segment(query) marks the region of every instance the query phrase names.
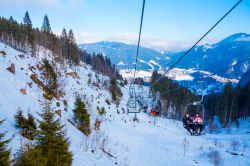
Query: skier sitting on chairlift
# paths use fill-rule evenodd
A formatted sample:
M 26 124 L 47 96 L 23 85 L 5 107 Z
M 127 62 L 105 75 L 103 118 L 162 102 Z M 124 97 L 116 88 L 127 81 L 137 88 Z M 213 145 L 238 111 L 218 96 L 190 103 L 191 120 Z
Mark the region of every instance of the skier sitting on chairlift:
M 190 134 L 193 135 L 194 133 L 193 119 L 189 116 L 189 112 L 188 114 L 187 112 L 183 118 L 183 125 L 185 129 L 187 129 Z
M 203 129 L 204 129 L 203 120 L 199 115 L 197 112 L 193 118 L 193 120 L 195 127 L 196 131 L 195 129 L 196 133 L 196 134 L 200 135 Z
M 152 108 L 151 111 L 151 115 L 153 116 L 157 116 L 159 114 L 159 110 L 156 106 L 155 108 Z

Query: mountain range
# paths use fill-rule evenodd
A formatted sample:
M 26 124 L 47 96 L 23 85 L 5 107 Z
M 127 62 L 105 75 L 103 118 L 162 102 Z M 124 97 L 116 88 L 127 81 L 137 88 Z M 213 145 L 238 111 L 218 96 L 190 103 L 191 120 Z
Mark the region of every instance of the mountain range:
M 101 53 L 104 55 L 108 56 L 111 60 L 118 68 L 119 69 L 131 69 L 134 67 L 133 64 L 135 61 L 136 52 L 137 46 L 135 45 L 118 42 L 101 41 L 101 42 L 92 43 L 88 44 L 80 44 L 79 47 L 83 50 L 85 50 L 90 53 Z M 139 53 L 138 58 L 139 56 L 138 67 L 139 69 L 148 71 L 149 70 L 157 70 L 164 66 L 164 62 L 169 62 L 167 61 L 171 58 L 167 55 L 172 53 L 164 52 L 159 52 L 153 49 L 142 47 L 140 47 Z
M 169 76 L 180 82 L 186 79 L 196 81 L 204 81 L 206 87 L 212 84 L 218 87 L 218 83 L 223 83 L 221 85 L 228 81 L 236 83 L 238 82 L 243 74 L 250 69 L 250 61 L 228 68 L 230 66 L 240 62 L 250 57 L 250 34 L 243 33 L 239 33 L 230 36 L 214 44 L 208 44 L 197 46 L 184 57 L 176 67 L 176 69 L 169 73 Z M 131 73 L 134 66 L 136 52 L 137 46 L 118 42 L 101 41 L 101 42 L 86 44 L 80 44 L 79 47 L 83 50 L 85 50 L 90 53 L 101 53 L 111 59 L 111 60 L 125 77 L 131 77 Z M 176 53 L 170 52 L 160 52 L 150 48 L 140 47 L 138 59 L 138 70 L 143 71 L 137 74 L 141 76 L 141 77 L 148 78 L 153 70 L 159 70 L 162 72 L 176 62 L 179 57 L 183 55 L 185 51 Z

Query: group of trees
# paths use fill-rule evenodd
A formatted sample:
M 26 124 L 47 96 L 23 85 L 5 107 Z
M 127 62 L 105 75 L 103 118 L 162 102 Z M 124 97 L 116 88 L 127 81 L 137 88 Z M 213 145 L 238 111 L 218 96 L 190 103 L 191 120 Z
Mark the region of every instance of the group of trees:
M 197 96 L 191 92 L 191 91 L 186 88 L 182 87 L 177 83 L 166 77 L 164 77 L 156 71 L 154 71 L 151 77 L 151 86 L 154 82 L 155 83 L 150 89 L 154 97 L 157 93 L 161 94 L 160 97 L 160 101 L 161 107 L 160 105 L 161 111 L 160 109 L 162 115 L 166 115 L 170 117 L 175 119 L 179 119 L 182 117 L 186 104 L 187 104 L 196 100 Z M 158 82 L 155 81 L 162 77 Z M 172 92 L 171 91 L 171 90 L 176 90 Z
M 60 120 L 55 118 L 55 113 L 51 109 L 49 105 L 45 105 L 44 109 L 40 115 L 41 119 L 39 123 L 38 129 L 34 129 L 33 137 L 25 137 L 35 141 L 34 143 L 23 146 L 15 161 L 15 165 L 21 166 L 26 165 L 34 166 L 37 165 L 45 166 L 48 165 L 54 166 L 61 165 L 71 165 L 72 161 L 72 154 L 69 150 L 69 142 L 66 136 L 66 130 L 64 129 L 64 125 L 61 125 Z M 15 117 L 16 121 L 16 125 L 22 128 L 28 123 L 29 117 L 27 119 L 18 111 Z M 33 123 L 35 123 L 34 120 L 33 118 Z
M 111 78 L 113 77 L 117 79 L 122 80 L 122 77 L 117 70 L 116 71 L 115 65 L 112 64 L 109 58 L 105 56 L 105 58 L 102 54 L 98 53 L 98 54 L 93 53 L 92 55 L 88 53 L 85 50 L 80 52 L 80 57 L 81 61 L 85 62 L 87 64 L 91 65 L 94 70 L 99 73 L 101 73 L 110 77 Z
M 68 33 L 64 27 L 60 36 L 55 35 L 52 31 L 48 16 L 45 14 L 42 25 L 40 29 L 33 26 L 28 10 L 23 18 L 23 22 L 19 23 L 11 17 L 8 19 L 0 17 L 0 41 L 22 52 L 30 54 L 34 56 L 40 56 L 39 52 L 41 51 L 41 46 L 47 49 L 53 51 L 52 60 L 58 63 L 62 64 L 62 66 L 67 69 L 67 64 L 71 69 L 75 66 L 79 65 L 81 60 L 89 65 L 93 66 L 93 69 L 110 77 L 115 77 L 119 79 L 122 79 L 115 67 L 110 61 L 107 57 L 105 57 L 101 54 L 94 54 L 92 55 L 86 52 L 79 49 L 76 43 L 73 30 L 69 29 Z M 46 51 L 42 50 L 44 53 L 45 58 L 48 56 Z
M 69 150 L 69 141 L 66 135 L 66 131 L 64 125 L 61 125 L 60 118 L 56 118 L 55 113 L 51 108 L 49 103 L 46 103 L 41 113 L 39 114 L 40 118 L 37 123 L 34 117 L 29 112 L 27 118 L 23 115 L 23 111 L 19 108 L 15 116 L 16 127 L 20 129 L 20 134 L 26 138 L 33 141 L 26 145 L 22 145 L 20 150 L 18 154 L 15 159 L 15 165 L 20 166 L 27 165 L 34 166 L 38 165 L 45 166 L 49 165 L 54 166 L 63 165 L 67 166 L 71 165 L 72 161 L 72 154 Z M 75 108 L 73 109 L 74 115 L 74 120 L 79 130 L 83 132 L 87 136 L 91 133 L 90 126 L 90 115 L 87 110 L 85 104 L 78 95 L 75 100 Z M 0 165 L 4 165 L 8 166 L 10 163 L 10 150 L 7 149 L 7 145 L 10 140 L 4 140 L 5 133 L 0 133 Z M 4 122 L 0 121 L 0 125 Z
M 21 131 L 21 135 L 27 138 L 28 139 L 33 140 L 35 136 L 37 131 L 37 127 L 34 117 L 33 118 L 32 114 L 28 113 L 28 118 L 27 118 L 23 115 L 23 111 L 19 108 L 18 107 L 17 114 L 15 116 L 16 127 L 20 129 Z
M 62 63 L 67 61 L 70 66 L 79 64 L 80 55 L 78 51 L 78 48 L 75 41 L 73 31 L 69 29 L 68 35 L 64 27 L 61 36 L 57 36 L 52 32 L 49 20 L 47 15 L 45 15 L 43 21 L 41 29 L 33 27 L 33 25 L 30 16 L 27 10 L 23 19 L 23 22 L 20 24 L 11 17 L 8 19 L 1 17 L 0 20 L 0 40 L 6 44 L 22 52 L 30 54 L 36 57 L 36 53 L 39 53 L 40 45 L 47 49 L 53 51 L 53 59 L 58 62 Z M 47 56 L 46 54 L 45 52 L 45 56 Z
M 245 118 L 250 117 L 250 82 L 244 87 L 240 87 L 240 85 L 237 85 L 237 87 L 233 87 L 232 83 L 228 82 L 225 86 L 222 92 L 220 93 L 216 93 L 208 95 L 205 99 L 205 103 L 206 111 L 208 118 L 212 118 L 214 116 L 218 116 L 221 123 L 225 127 L 227 127 L 230 122 L 236 121 L 236 123 L 239 118 L 247 119 Z

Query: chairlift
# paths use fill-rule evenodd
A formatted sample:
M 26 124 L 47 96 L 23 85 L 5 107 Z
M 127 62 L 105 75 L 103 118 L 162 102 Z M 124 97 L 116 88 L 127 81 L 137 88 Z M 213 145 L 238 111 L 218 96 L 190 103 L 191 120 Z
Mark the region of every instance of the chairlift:
M 151 107 L 150 114 L 152 116 L 158 116 L 160 112 L 160 94 L 158 91 L 157 93 L 153 98 L 151 103 Z
M 132 83 L 131 82 L 129 89 L 129 98 L 127 104 L 127 112 L 130 113 L 140 113 L 140 110 L 138 109 L 137 98 L 134 84 Z
M 197 114 L 204 120 L 200 123 L 198 125 L 203 125 L 202 126 L 204 125 L 205 113 L 204 105 L 202 104 L 204 93 L 203 94 L 203 89 L 202 82 L 200 82 L 201 90 L 201 99 L 199 101 L 195 101 L 191 103 L 188 103 L 185 107 L 184 113 L 183 117 L 186 116 L 187 113 L 192 117 Z M 201 134 L 200 132 L 200 128 L 198 127 L 197 126 L 197 124 L 193 124 L 193 129 L 196 134 L 196 135 L 200 135 Z

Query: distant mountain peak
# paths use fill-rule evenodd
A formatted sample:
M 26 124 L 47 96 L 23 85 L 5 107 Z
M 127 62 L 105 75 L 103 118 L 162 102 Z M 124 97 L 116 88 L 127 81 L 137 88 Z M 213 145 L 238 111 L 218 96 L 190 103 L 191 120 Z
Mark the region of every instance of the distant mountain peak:
M 244 33 L 239 33 L 232 35 L 226 38 L 220 42 L 219 43 L 225 42 L 223 43 L 228 42 L 234 42 L 249 41 L 250 43 L 250 34 Z

